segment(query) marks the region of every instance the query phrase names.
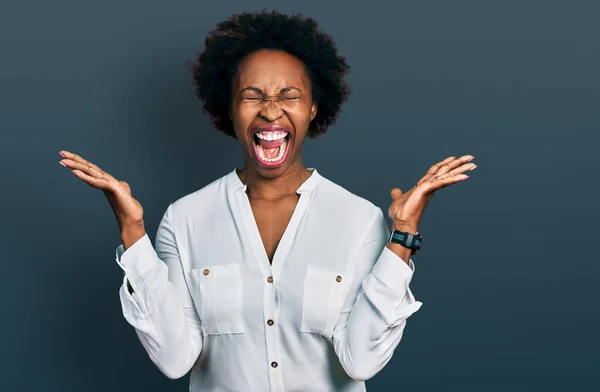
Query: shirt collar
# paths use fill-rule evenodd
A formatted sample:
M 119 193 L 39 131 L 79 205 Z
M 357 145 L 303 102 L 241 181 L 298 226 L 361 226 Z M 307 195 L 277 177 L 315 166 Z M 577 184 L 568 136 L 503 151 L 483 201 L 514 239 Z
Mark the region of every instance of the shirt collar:
M 309 193 L 315 190 L 319 182 L 322 177 L 315 168 L 306 168 L 313 173 L 300 185 L 296 192 L 298 194 Z M 227 176 L 227 186 L 230 191 L 237 191 L 246 192 L 247 187 L 240 179 L 237 173 L 237 168 L 230 172 Z

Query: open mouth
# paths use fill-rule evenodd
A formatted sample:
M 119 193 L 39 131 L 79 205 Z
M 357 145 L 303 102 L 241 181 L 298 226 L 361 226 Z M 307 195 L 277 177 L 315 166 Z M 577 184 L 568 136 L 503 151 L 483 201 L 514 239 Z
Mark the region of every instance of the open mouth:
M 261 130 L 253 134 L 254 149 L 257 159 L 261 165 L 268 167 L 274 167 L 278 166 L 284 162 L 287 156 L 289 148 L 289 142 L 290 136 L 289 132 L 281 130 L 273 131 L 267 131 Z

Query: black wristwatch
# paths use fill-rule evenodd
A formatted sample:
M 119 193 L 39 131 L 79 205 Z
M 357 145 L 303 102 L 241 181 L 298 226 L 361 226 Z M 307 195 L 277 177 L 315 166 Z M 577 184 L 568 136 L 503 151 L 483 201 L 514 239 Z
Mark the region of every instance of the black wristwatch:
M 422 236 L 417 232 L 413 234 L 396 230 L 392 230 L 389 238 L 388 242 L 396 243 L 411 249 L 411 255 L 417 254 L 421 246 L 422 240 Z

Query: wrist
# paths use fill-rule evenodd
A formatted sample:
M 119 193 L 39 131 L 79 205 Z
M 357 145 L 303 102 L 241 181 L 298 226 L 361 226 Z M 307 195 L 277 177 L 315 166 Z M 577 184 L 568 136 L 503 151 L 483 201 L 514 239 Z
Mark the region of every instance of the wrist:
M 396 254 L 401 255 L 395 250 L 399 250 L 398 246 L 404 247 L 409 252 L 408 255 L 412 255 L 417 254 L 421 246 L 422 238 L 417 230 L 416 225 L 398 224 L 397 222 L 393 225 L 387 245 L 389 249 L 395 251 Z
M 404 222 L 393 222 L 392 226 L 392 230 L 398 230 L 396 231 L 406 232 L 410 234 L 416 234 L 417 232 L 417 225 L 413 224 L 409 224 Z
M 146 233 L 143 221 L 141 221 L 133 224 L 129 224 L 121 228 L 121 239 L 123 246 L 125 250 L 132 246 L 136 242 L 146 234 Z

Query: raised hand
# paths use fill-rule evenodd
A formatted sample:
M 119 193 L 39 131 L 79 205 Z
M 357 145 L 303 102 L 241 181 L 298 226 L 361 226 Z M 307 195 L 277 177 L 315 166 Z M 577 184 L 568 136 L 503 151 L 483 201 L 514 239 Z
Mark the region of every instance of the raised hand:
M 468 178 L 468 176 L 462 173 L 475 169 L 478 166 L 471 162 L 474 157 L 470 155 L 465 155 L 458 158 L 452 156 L 432 166 L 413 188 L 404 194 L 399 188 L 392 188 L 391 193 L 392 202 L 388 210 L 388 214 L 392 220 L 395 229 L 412 233 L 415 233 L 424 211 L 428 203 L 436 191 L 440 189 Z
M 131 190 L 128 184 L 124 181 L 119 181 L 112 176 L 101 169 L 96 165 L 73 153 L 64 150 L 59 153 L 63 158 L 59 163 L 64 166 L 70 168 L 75 175 L 84 182 L 94 188 L 101 189 L 106 197 L 115 215 L 122 233 L 126 230 L 132 227 L 143 227 L 143 209 L 139 202 L 132 197 Z

